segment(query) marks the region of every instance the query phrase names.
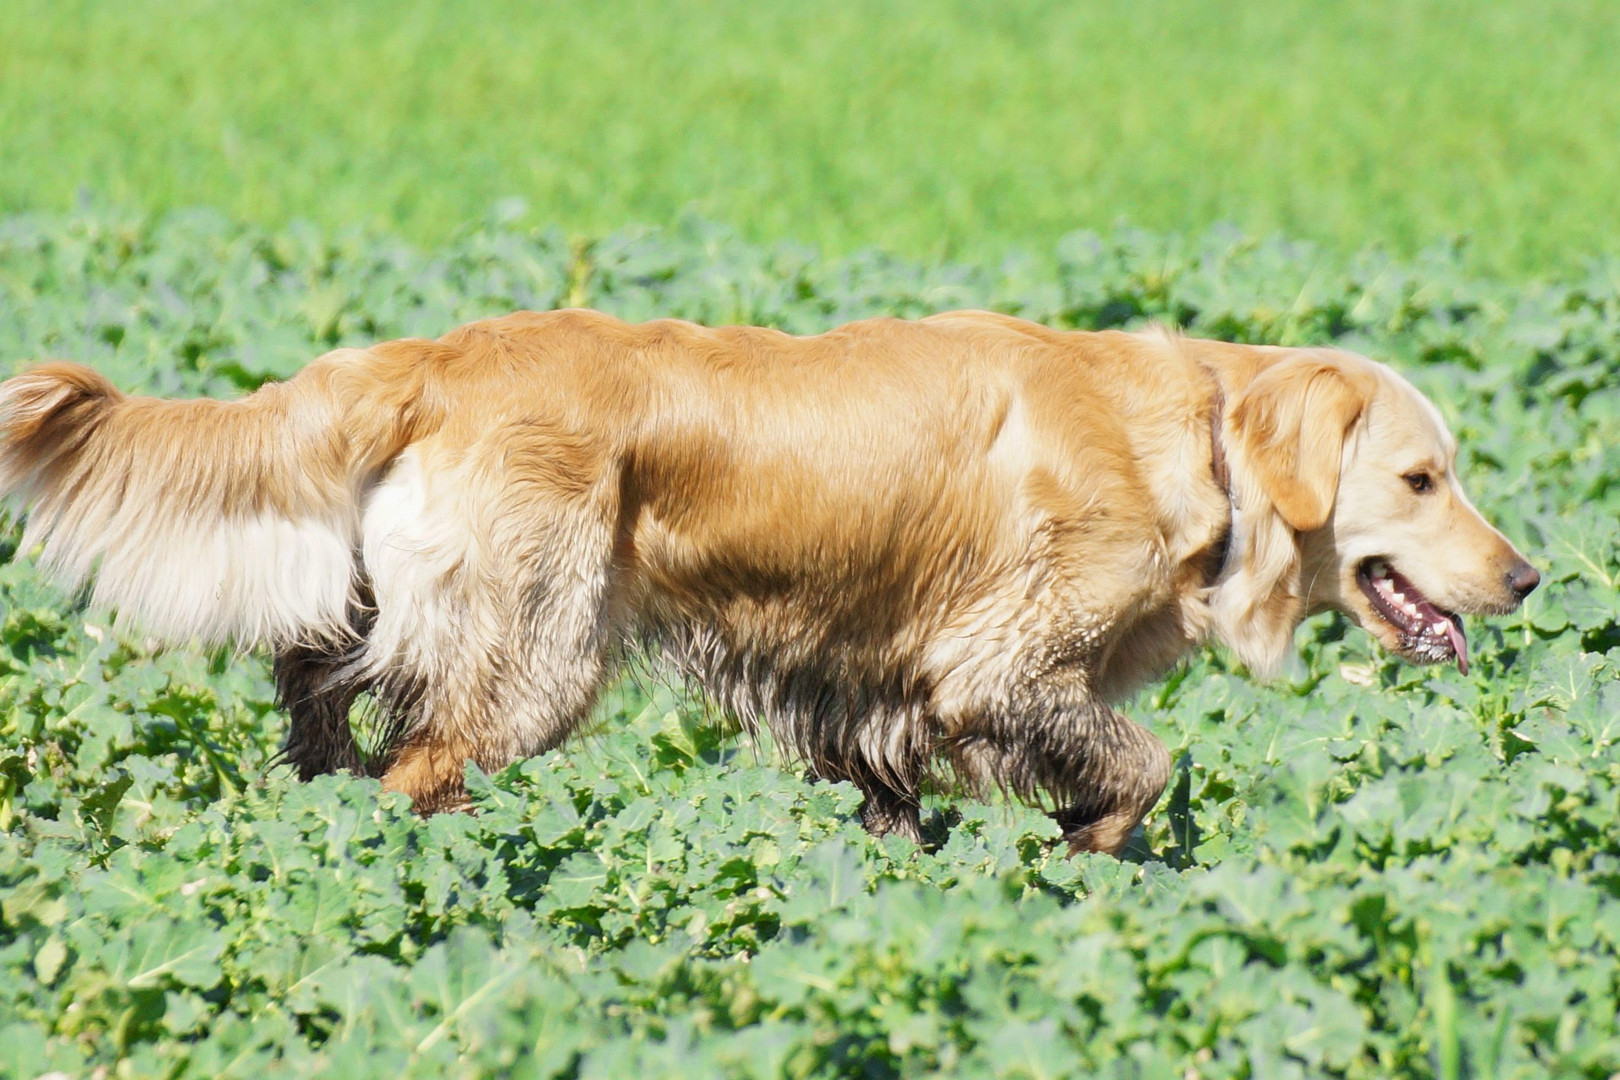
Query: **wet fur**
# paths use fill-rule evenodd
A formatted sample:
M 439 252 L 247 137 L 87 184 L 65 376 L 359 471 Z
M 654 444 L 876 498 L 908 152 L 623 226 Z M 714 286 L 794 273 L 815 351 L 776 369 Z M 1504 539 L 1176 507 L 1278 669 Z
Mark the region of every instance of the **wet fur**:
M 1213 634 L 1257 669 L 1275 665 L 1308 610 L 1335 605 L 1362 619 L 1351 596 L 1312 591 L 1334 557 L 1338 492 L 1358 484 L 1359 431 L 1395 412 L 1433 407 L 1379 364 L 1338 352 L 1223 345 L 1160 334 L 1066 333 L 983 311 L 856 323 L 816 338 L 667 321 L 632 326 L 590 311 L 517 314 L 460 328 L 437 341 L 403 341 L 324 355 L 295 378 L 231 403 L 126 398 L 89 368 L 51 364 L 0 385 L 0 488 L 32 507 L 27 539 L 46 567 L 158 634 L 268 645 L 291 728 L 286 755 L 304 777 L 342 769 L 371 772 L 426 812 L 464 806 L 464 764 L 491 770 L 564 742 L 626 654 L 649 649 L 747 724 L 768 725 L 815 776 L 858 784 L 869 829 L 919 836 L 918 791 L 926 779 L 977 793 L 997 788 L 1049 807 L 1076 849 L 1117 851 L 1163 791 L 1171 766 L 1164 746 L 1110 704 Z M 1516 553 L 1486 524 L 1437 523 L 1483 554 L 1454 573 L 1500 607 L 1499 563 Z M 348 710 L 362 692 L 378 698 L 383 730 L 369 758 L 353 743 Z

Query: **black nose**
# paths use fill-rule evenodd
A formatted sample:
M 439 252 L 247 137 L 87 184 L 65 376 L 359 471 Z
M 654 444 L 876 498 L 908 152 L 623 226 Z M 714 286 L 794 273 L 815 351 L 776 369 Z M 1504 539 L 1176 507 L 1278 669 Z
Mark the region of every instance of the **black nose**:
M 1520 561 L 1505 576 L 1505 580 L 1508 587 L 1518 599 L 1522 600 L 1538 587 L 1540 580 L 1540 576 L 1537 570 L 1527 562 Z

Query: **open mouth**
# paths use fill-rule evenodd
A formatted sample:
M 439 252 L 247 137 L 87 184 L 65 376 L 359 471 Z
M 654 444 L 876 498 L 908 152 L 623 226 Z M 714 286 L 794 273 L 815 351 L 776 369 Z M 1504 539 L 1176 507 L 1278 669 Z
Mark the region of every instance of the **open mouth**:
M 1459 615 L 1439 608 L 1424 597 L 1411 583 L 1392 568 L 1383 557 L 1373 557 L 1362 562 L 1357 569 L 1357 582 L 1376 613 L 1395 628 L 1399 637 L 1399 651 L 1419 663 L 1438 663 L 1455 658 L 1460 671 L 1466 675 L 1468 670 L 1467 644 Z

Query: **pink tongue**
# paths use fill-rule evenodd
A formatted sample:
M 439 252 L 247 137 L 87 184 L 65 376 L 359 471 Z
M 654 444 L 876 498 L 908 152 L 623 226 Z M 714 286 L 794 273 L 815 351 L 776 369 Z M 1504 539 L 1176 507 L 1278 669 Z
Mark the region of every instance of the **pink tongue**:
M 1469 670 L 1466 639 L 1464 633 L 1455 620 L 1447 618 L 1445 625 L 1446 634 L 1456 655 L 1459 670 L 1461 674 L 1467 675 Z

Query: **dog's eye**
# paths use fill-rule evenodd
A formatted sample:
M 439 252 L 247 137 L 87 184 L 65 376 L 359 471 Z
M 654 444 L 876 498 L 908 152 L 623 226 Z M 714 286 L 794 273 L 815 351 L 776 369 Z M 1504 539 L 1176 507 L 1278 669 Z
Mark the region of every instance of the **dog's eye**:
M 1428 473 L 1420 471 L 1406 474 L 1403 478 L 1414 493 L 1422 494 L 1431 491 L 1434 487 L 1432 478 Z

